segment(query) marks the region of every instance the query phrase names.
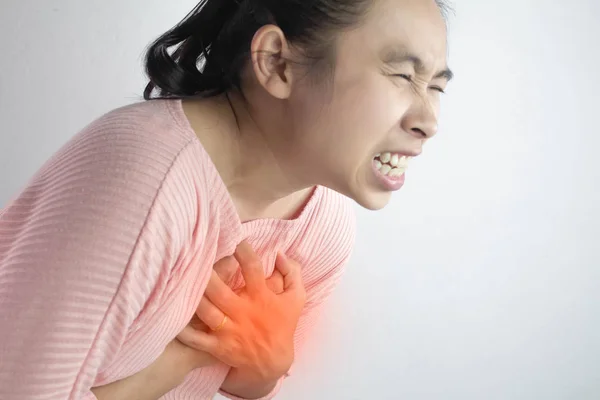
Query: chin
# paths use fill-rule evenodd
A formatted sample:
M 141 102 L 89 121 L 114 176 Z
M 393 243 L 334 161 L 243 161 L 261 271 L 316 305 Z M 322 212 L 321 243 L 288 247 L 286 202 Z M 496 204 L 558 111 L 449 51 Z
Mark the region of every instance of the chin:
M 356 193 L 350 196 L 354 201 L 362 207 L 369 210 L 374 211 L 380 210 L 384 208 L 388 205 L 391 199 L 392 193 L 390 192 L 364 192 L 362 193 Z

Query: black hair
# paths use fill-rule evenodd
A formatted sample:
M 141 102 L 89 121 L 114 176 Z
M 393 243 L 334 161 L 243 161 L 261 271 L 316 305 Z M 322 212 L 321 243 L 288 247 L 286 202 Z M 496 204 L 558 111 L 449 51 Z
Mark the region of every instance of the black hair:
M 209 97 L 224 93 L 234 88 L 240 89 L 240 75 L 250 56 L 251 41 L 259 28 L 268 24 L 275 24 L 282 30 L 288 41 L 302 46 L 305 58 L 316 62 L 326 60 L 332 44 L 333 31 L 353 26 L 367 10 L 373 0 L 202 0 L 182 21 L 151 44 L 146 54 L 145 69 L 150 81 L 144 92 L 144 99 L 199 97 Z

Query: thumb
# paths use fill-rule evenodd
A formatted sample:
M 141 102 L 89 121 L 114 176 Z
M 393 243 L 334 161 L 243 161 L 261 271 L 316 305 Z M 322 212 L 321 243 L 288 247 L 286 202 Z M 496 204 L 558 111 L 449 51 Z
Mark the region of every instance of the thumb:
M 274 270 L 271 276 L 271 277 L 268 278 L 266 283 L 268 288 L 275 294 L 280 294 L 284 292 L 284 280 L 282 275 L 278 270 Z
M 283 277 L 284 289 L 284 294 L 292 297 L 299 302 L 303 306 L 306 299 L 306 294 L 302 278 L 301 268 L 300 264 L 281 253 L 279 253 L 277 257 L 275 265 L 277 270 L 280 272 Z
M 229 284 L 232 280 L 239 267 L 237 260 L 233 256 L 229 256 L 220 260 L 214 264 L 213 268 L 216 273 L 219 277 L 225 284 Z

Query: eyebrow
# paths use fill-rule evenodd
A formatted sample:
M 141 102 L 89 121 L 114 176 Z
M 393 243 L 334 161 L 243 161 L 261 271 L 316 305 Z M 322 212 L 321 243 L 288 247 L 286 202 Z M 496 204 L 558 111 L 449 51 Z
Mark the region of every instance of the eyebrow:
M 398 64 L 409 63 L 413 64 L 414 68 L 417 73 L 423 73 L 426 69 L 425 65 L 421 58 L 413 54 L 401 50 L 392 50 L 385 54 L 383 59 L 384 63 L 389 64 Z M 445 79 L 449 81 L 454 78 L 454 74 L 449 68 L 445 68 L 435 74 L 434 79 Z

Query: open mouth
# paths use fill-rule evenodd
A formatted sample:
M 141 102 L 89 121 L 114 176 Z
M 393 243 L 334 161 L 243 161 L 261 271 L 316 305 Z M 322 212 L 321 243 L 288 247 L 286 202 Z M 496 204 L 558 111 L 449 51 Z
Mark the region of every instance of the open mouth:
M 384 176 L 391 178 L 398 178 L 404 174 L 412 157 L 400 154 L 400 153 L 385 152 L 376 155 L 373 161 L 375 169 Z

